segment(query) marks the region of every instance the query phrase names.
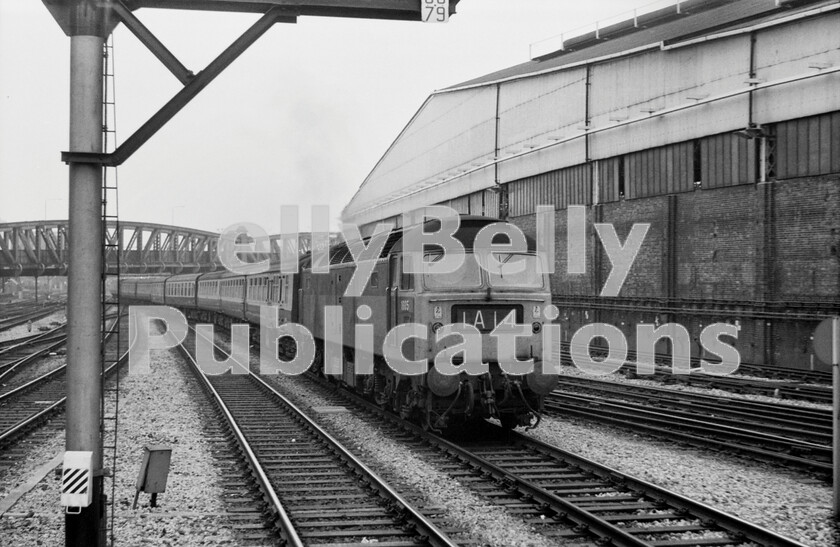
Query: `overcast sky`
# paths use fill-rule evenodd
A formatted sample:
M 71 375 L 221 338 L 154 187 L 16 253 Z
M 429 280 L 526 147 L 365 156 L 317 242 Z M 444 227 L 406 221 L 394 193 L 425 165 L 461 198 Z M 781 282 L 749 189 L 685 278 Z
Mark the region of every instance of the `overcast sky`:
M 270 233 L 279 233 L 279 204 L 300 205 L 302 229 L 308 228 L 308 209 L 313 204 L 329 204 L 334 221 L 379 158 L 431 92 L 529 59 L 529 44 L 635 8 L 645 1 L 615 0 L 582 2 L 577 0 L 462 0 L 448 24 L 300 17 L 297 24 L 277 24 L 118 169 L 121 219 L 169 224 L 214 231 L 243 220 L 260 224 Z M 68 167 L 60 162 L 60 152 L 68 148 L 69 41 L 39 0 L 1 0 L 0 5 L 0 220 L 7 222 L 67 218 Z M 181 84 L 121 25 L 115 32 L 117 139 L 125 139 L 179 89 Z M 135 13 L 194 73 L 199 71 L 258 17 L 253 15 L 142 9 Z

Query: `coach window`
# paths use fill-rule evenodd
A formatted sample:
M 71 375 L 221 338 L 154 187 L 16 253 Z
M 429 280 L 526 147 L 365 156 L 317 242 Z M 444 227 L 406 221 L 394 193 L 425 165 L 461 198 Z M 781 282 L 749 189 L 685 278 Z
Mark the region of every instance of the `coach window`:
M 280 297 L 280 304 L 285 306 L 285 305 L 289 300 L 289 290 L 291 287 L 290 279 L 287 275 L 287 277 L 283 279 L 282 287 Z

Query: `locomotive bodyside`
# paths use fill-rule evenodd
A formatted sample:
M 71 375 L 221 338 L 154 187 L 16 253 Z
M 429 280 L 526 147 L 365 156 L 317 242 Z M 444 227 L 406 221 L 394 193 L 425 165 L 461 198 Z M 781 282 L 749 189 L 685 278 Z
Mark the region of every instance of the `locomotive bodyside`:
M 348 296 L 345 292 L 357 267 L 344 244 L 331 249 L 329 274 L 314 274 L 311 268 L 302 268 L 298 321 L 309 329 L 317 339 L 316 366 L 323 372 L 342 371 L 336 375 L 349 387 L 428 427 L 439 429 L 476 419 L 497 418 L 507 427 L 530 425 L 541 409 L 543 398 L 557 383 L 556 375 L 542 375 L 542 329 L 546 309 L 551 303 L 548 279 L 538 264 L 533 242 L 519 253 L 506 253 L 525 263 L 524 273 L 507 277 L 488 273 L 473 250 L 473 240 L 481 228 L 499 221 L 480 217 L 463 217 L 461 229 L 455 234 L 466 249 L 462 269 L 443 277 L 406 272 L 399 231 L 392 233 L 360 296 Z M 445 324 L 469 324 L 481 334 L 481 362 L 488 364 L 486 372 L 477 375 L 465 373 L 446 375 L 434 366 L 435 356 L 460 343 L 460 336 L 454 335 L 438 340 L 436 334 Z M 384 359 L 388 333 L 397 326 L 408 323 L 420 324 L 425 332 L 406 341 L 400 349 L 405 359 L 426 362 L 428 373 L 415 375 L 398 374 Z M 535 371 L 526 375 L 507 374 L 501 366 L 514 364 L 500 361 L 494 329 L 506 323 L 525 326 L 527 334 L 514 337 L 514 359 L 518 361 L 534 360 Z M 374 373 L 356 369 L 356 325 L 373 326 Z M 341 323 L 342 343 L 340 362 L 324 363 L 325 326 L 330 319 L 323 313 L 327 306 L 335 306 L 333 323 Z M 459 357 L 455 353 L 451 363 L 459 365 Z

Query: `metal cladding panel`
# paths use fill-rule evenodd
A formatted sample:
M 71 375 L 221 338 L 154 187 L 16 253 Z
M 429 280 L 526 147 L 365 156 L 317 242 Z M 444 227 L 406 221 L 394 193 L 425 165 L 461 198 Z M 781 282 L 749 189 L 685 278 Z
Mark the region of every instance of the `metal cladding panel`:
M 385 218 L 411 211 L 435 203 L 442 203 L 461 196 L 486 189 L 494 186 L 493 173 L 493 168 L 487 168 L 466 174 L 444 184 L 432 188 L 422 189 L 394 200 L 369 208 L 356 211 L 345 210 L 345 220 L 359 225 L 366 224 Z
M 450 200 L 443 205 L 447 205 L 456 211 L 461 214 L 470 214 L 470 200 L 468 195 L 464 196 Z
M 510 182 L 560 168 L 585 163 L 586 159 L 586 146 L 585 139 L 581 138 L 530 153 L 519 157 L 504 161 L 499 164 L 499 178 L 502 183 Z
M 496 218 L 500 216 L 499 205 L 499 195 L 496 191 L 486 190 L 484 193 L 484 216 L 492 217 Z
M 538 71 L 549 70 L 576 63 L 588 62 L 601 57 L 618 54 L 653 44 L 672 41 L 688 36 L 694 36 L 716 29 L 722 31 L 741 28 L 759 22 L 771 21 L 780 17 L 812 9 L 814 4 L 822 5 L 829 2 L 818 0 L 790 1 L 784 0 L 777 5 L 773 0 L 727 0 L 723 2 L 704 2 L 705 6 L 693 6 L 682 3 L 683 15 L 663 23 L 646 26 L 642 15 L 640 28 L 622 35 L 611 35 L 609 28 L 601 28 L 601 39 L 595 39 L 594 26 L 589 34 L 589 39 L 574 45 L 567 50 L 539 61 L 533 60 L 454 85 L 449 89 L 455 89 L 465 86 L 485 84 L 502 79 L 522 77 Z M 633 2 L 637 5 L 645 2 Z
M 692 142 L 687 142 L 643 151 L 627 155 L 626 160 L 626 197 L 629 199 L 689 191 L 693 190 L 694 176 L 694 148 Z
M 402 197 L 425 184 L 432 184 L 474 167 L 473 162 L 493 160 L 495 148 L 495 123 L 496 89 L 491 87 L 432 96 L 410 122 L 370 174 L 345 210 L 345 215 L 355 220 L 357 215 L 365 209 L 385 204 L 396 199 L 405 204 L 395 208 L 390 204 L 388 213 L 378 212 L 377 218 L 411 209 L 416 200 Z M 438 187 L 422 193 L 431 199 L 422 205 L 451 199 L 453 192 Z
M 618 201 L 621 197 L 619 186 L 619 168 L 624 159 L 620 157 L 597 161 L 598 191 L 598 198 L 597 203 L 605 203 Z
M 484 195 L 486 191 L 472 193 L 468 196 L 469 202 L 469 213 L 473 215 L 486 216 L 484 210 Z
M 742 129 L 749 123 L 748 109 L 749 105 L 748 95 L 744 94 L 665 116 L 651 115 L 649 119 L 597 133 L 591 136 L 590 155 L 592 159 L 602 159 L 665 145 L 676 142 L 692 140 L 706 135 Z
M 550 143 L 549 137 L 569 136 L 579 131 L 575 128 L 585 123 L 586 101 L 586 68 L 578 68 L 501 84 L 499 96 L 499 144 L 501 157 L 513 150 L 521 150 L 527 145 L 539 146 Z
M 589 165 L 579 165 L 572 167 L 544 173 L 513 182 L 509 185 L 510 211 L 510 216 L 520 216 L 535 213 L 537 205 L 552 205 L 556 209 L 563 209 L 571 205 L 592 205 L 592 188 L 590 170 Z
M 828 114 L 780 123 L 776 127 L 776 174 L 778 178 L 790 178 L 840 172 L 840 111 Z
M 757 140 L 740 138 L 731 132 L 702 139 L 701 144 L 701 179 L 703 188 L 712 188 L 752 183 L 756 181 L 756 154 Z
M 835 12 L 783 26 L 765 29 L 758 33 L 756 48 L 756 77 L 767 82 L 803 75 L 817 74 L 821 71 L 817 66 L 828 68 L 840 66 L 840 13 Z M 840 73 L 836 72 L 794 83 L 777 86 L 755 92 L 755 121 L 760 124 L 769 123 L 840 110 Z
M 643 120 L 592 135 L 590 154 L 594 160 L 745 127 L 747 122 L 748 97 L 745 95 L 662 115 L 655 114 L 665 109 L 696 104 L 697 100 L 745 88 L 749 76 L 750 38 L 744 35 L 691 45 L 647 52 L 594 65 L 591 76 L 591 126 L 596 129 L 628 120 Z

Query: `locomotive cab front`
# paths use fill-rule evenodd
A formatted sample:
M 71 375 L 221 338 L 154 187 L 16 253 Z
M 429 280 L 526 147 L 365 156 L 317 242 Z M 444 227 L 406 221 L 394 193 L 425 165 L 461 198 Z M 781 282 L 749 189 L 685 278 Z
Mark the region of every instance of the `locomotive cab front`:
M 444 259 L 444 253 L 424 252 L 422 256 L 424 267 L 411 269 L 420 273 L 407 274 L 405 264 L 412 256 L 401 252 L 390 255 L 391 262 L 400 264 L 400 285 L 411 290 L 392 287 L 397 322 L 412 322 L 428 327 L 426 339 L 416 338 L 406 341 L 403 353 L 428 362 L 428 373 L 420 379 L 412 378 L 412 389 L 401 409 L 404 415 L 419 412 L 424 426 L 440 429 L 477 419 L 498 418 L 505 427 L 533 426 L 539 417 L 544 398 L 557 384 L 557 374 L 543 374 L 543 358 L 542 331 L 551 297 L 546 265 L 535 251 L 534 241 L 523 237 L 524 246 L 499 251 L 495 239 L 492 247 L 475 247 L 476 236 L 481 229 L 491 224 L 512 227 L 508 223 L 477 217 L 464 217 L 455 237 L 465 246 L 457 268 L 446 273 L 434 272 L 434 265 Z

